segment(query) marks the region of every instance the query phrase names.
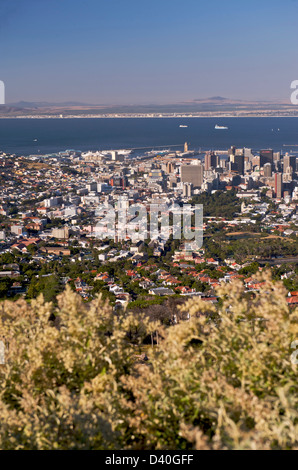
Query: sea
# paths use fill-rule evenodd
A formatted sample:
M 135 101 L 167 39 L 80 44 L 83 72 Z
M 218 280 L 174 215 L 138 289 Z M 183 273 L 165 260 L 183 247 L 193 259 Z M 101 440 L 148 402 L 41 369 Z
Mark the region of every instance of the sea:
M 250 148 L 254 151 L 270 148 L 276 151 L 298 154 L 298 117 L 234 117 L 232 118 L 86 118 L 34 119 L 0 119 L 0 151 L 21 156 L 57 154 L 66 150 L 87 151 L 130 149 L 134 149 L 132 155 L 141 155 L 152 149 L 168 149 L 181 151 L 186 141 L 190 150 L 194 150 L 199 153 L 209 150 L 226 150 L 232 146 L 239 148 Z M 215 125 L 228 127 L 228 129 L 215 129 Z

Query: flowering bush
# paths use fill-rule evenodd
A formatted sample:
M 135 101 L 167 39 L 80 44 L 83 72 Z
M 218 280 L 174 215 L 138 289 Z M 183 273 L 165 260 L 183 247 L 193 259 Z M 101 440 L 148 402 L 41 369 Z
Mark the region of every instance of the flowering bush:
M 69 287 L 58 299 L 58 308 L 44 301 L 42 296 L 28 304 L 24 301 L 1 303 L 0 335 L 5 344 L 5 364 L 0 367 L 0 449 L 297 449 L 298 424 L 297 401 L 297 366 L 291 362 L 291 342 L 298 338 L 298 310 L 289 312 L 285 291 L 281 283 L 275 283 L 267 276 L 260 285 L 260 292 L 252 298 L 245 295 L 243 284 L 239 282 L 220 286 L 217 294 L 221 299 L 220 308 L 193 297 L 180 308 L 188 314 L 189 320 L 167 328 L 148 321 L 145 317 L 126 314 L 116 315 L 110 306 L 99 297 L 87 305 Z M 143 344 L 149 334 L 158 339 L 153 348 Z M 141 360 L 145 347 L 149 361 Z

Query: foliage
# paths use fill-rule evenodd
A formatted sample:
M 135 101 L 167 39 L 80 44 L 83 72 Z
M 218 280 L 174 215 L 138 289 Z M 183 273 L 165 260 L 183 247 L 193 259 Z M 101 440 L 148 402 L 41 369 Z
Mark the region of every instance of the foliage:
M 236 213 L 240 212 L 241 204 L 239 199 L 235 190 L 229 191 L 217 191 L 212 194 L 204 193 L 198 196 L 194 196 L 191 202 L 193 204 L 203 204 L 204 210 L 204 216 L 213 217 L 223 217 L 232 218 Z
M 291 363 L 291 342 L 298 338 L 298 309 L 290 314 L 283 285 L 279 282 L 275 283 L 267 276 L 262 284 L 260 294 L 249 298 L 244 295 L 244 288 L 241 282 L 221 286 L 217 292 L 221 299 L 219 311 L 213 305 L 196 298 L 190 299 L 179 308 L 190 318 L 166 329 L 155 322 L 150 322 L 142 315 L 123 314 L 116 316 L 110 306 L 99 297 L 86 305 L 69 287 L 58 298 L 58 307 L 46 302 L 41 295 L 29 305 L 23 299 L 14 303 L 6 301 L 1 304 L 0 331 L 6 347 L 6 362 L 0 369 L 0 410 L 1 416 L 0 449 L 297 449 L 298 425 L 297 400 L 297 366 Z M 144 340 L 149 334 L 159 339 L 154 347 L 145 349 L 150 361 L 140 361 Z
M 45 301 L 49 302 L 54 300 L 61 289 L 58 277 L 54 275 L 39 278 L 33 277 L 27 291 L 27 298 L 30 299 L 36 298 L 39 294 L 43 294 Z

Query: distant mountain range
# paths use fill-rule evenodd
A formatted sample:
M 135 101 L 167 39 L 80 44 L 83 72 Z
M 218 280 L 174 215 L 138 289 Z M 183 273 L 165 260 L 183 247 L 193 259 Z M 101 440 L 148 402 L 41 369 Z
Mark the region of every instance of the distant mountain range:
M 90 104 L 78 102 L 64 102 L 60 103 L 42 102 L 33 102 L 19 101 L 21 102 L 13 103 L 9 103 L 9 106 L 17 108 L 38 108 L 59 107 L 63 107 L 61 108 L 70 107 L 77 107 L 86 106 L 90 107 L 95 106 Z
M 175 103 L 163 104 L 123 105 L 90 104 L 73 101 L 59 103 L 45 102 L 29 102 L 23 101 L 0 106 L 0 116 L 3 117 L 45 115 L 47 116 L 63 114 L 63 116 L 74 115 L 82 116 L 86 115 L 127 114 L 184 114 L 216 115 L 221 116 L 225 114 L 232 115 L 254 115 L 252 113 L 270 115 L 278 114 L 287 115 L 292 115 L 298 113 L 298 107 L 294 106 L 289 102 L 281 101 L 272 102 L 268 101 L 250 101 L 231 99 L 219 96 L 205 98 L 199 98 L 188 101 Z

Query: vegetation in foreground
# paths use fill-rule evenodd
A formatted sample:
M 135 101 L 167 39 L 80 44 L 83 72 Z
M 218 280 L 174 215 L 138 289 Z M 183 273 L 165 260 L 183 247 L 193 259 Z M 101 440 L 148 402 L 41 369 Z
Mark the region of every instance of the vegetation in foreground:
M 116 316 L 109 304 L 98 297 L 87 305 L 69 288 L 58 297 L 58 306 L 45 302 L 42 296 L 28 304 L 24 300 L 1 302 L 0 334 L 5 344 L 5 365 L 0 366 L 0 449 L 270 449 L 298 449 L 297 366 L 291 362 L 291 343 L 298 338 L 298 309 L 290 312 L 283 283 L 273 281 L 267 276 L 262 282 L 258 296 L 245 295 L 241 281 L 221 286 L 216 293 L 222 298 L 218 309 L 194 297 L 181 307 L 190 319 L 167 328 L 140 315 L 123 314 Z M 149 359 L 144 361 L 144 350 Z

